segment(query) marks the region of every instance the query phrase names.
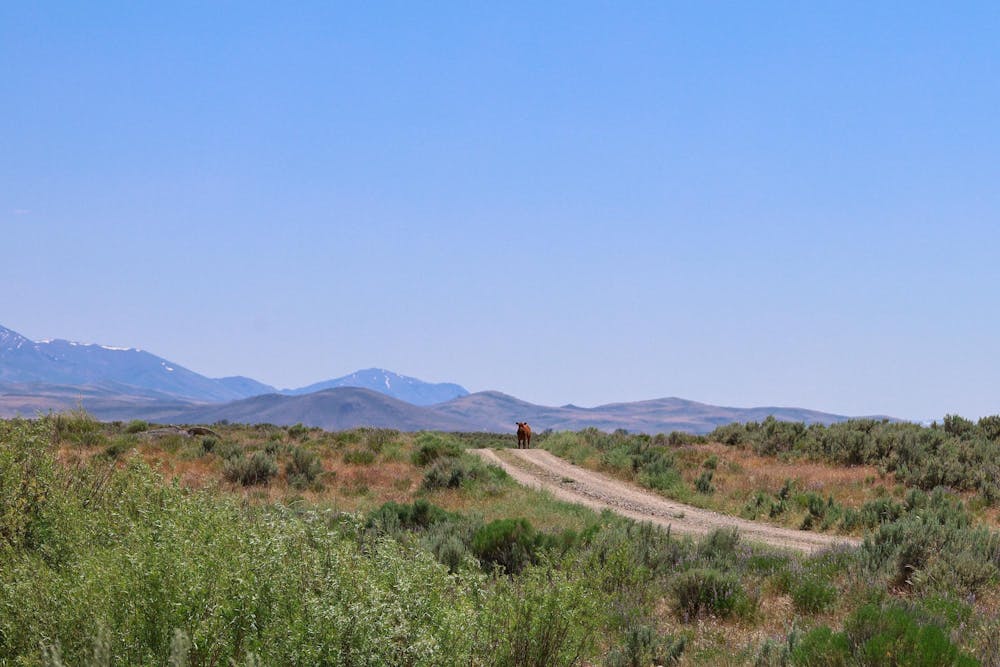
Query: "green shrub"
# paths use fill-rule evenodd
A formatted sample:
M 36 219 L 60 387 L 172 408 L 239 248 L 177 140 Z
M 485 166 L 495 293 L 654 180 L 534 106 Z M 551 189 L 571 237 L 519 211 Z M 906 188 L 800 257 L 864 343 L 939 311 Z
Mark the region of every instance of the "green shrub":
M 744 443 L 747 439 L 747 428 L 741 423 L 733 423 L 718 427 L 707 436 L 709 440 L 732 446 L 738 446 Z
M 943 428 L 945 433 L 961 437 L 973 434 L 977 426 L 971 421 L 958 415 L 945 415 L 943 422 Z
M 680 475 L 675 466 L 674 456 L 667 447 L 665 438 L 659 437 L 655 440 L 648 435 L 640 434 L 629 435 L 626 431 L 618 430 L 610 435 L 591 428 L 578 432 L 572 445 L 564 444 L 556 446 L 560 441 L 558 435 L 552 438 L 553 451 L 558 454 L 560 449 L 569 451 L 564 453 L 572 460 L 578 462 L 596 450 L 600 455 L 601 464 L 606 468 L 624 473 L 637 479 L 643 485 L 654 490 L 669 491 L 680 483 Z
M 556 455 L 573 463 L 579 465 L 590 459 L 598 457 L 598 450 L 588 443 L 576 433 L 565 431 L 553 433 L 545 439 L 541 439 L 533 435 L 533 442 Z M 516 446 L 516 436 L 512 436 L 506 445 L 511 447 Z
M 806 667 L 849 667 L 856 664 L 852 656 L 850 644 L 843 633 L 836 633 L 826 626 L 819 626 L 806 633 L 795 645 L 791 652 L 790 661 L 792 665 Z
M 695 480 L 695 488 L 697 492 L 708 495 L 715 493 L 715 488 L 712 483 L 713 475 L 713 470 L 706 470 Z
M 393 534 L 403 530 L 425 529 L 435 524 L 456 519 L 458 517 L 423 499 L 417 499 L 413 504 L 400 504 L 390 501 L 380 507 L 369 514 L 366 520 L 366 528 L 375 530 L 381 534 Z
M 421 542 L 424 547 L 434 555 L 438 562 L 446 566 L 451 573 L 457 572 L 467 558 L 469 551 L 464 542 L 456 535 L 450 532 L 437 531 L 428 533 L 427 537 Z
M 137 420 L 133 420 L 128 423 L 125 428 L 125 432 L 129 434 L 135 434 L 143 432 L 149 429 L 149 423 L 143 420 Z
M 343 456 L 343 460 L 346 464 L 353 465 L 369 465 L 373 463 L 376 457 L 376 453 L 369 449 L 352 449 L 345 452 Z
M 773 576 L 778 573 L 787 569 L 790 562 L 790 557 L 779 552 L 765 552 L 751 555 L 746 559 L 745 566 L 747 571 L 764 575 Z
M 135 436 L 129 435 L 115 437 L 112 441 L 104 450 L 101 455 L 104 459 L 115 460 L 128 450 L 134 447 L 136 443 Z
M 433 433 L 421 433 L 416 439 L 417 447 L 412 457 L 413 464 L 423 467 L 443 457 L 456 457 L 461 451 L 459 445 L 451 440 L 447 440 L 439 434 Z
M 771 508 L 771 501 L 768 494 L 762 491 L 757 491 L 746 503 L 741 511 L 741 515 L 746 518 L 753 520 L 757 519 L 760 514 L 765 510 Z
M 376 453 L 381 453 L 384 447 L 393 441 L 399 435 L 399 431 L 394 429 L 373 427 L 363 427 L 358 430 L 364 445 Z
M 609 651 L 604 663 L 608 667 L 646 667 L 650 665 L 664 665 L 677 663 L 686 646 L 684 637 L 661 636 L 656 632 L 655 628 L 645 624 L 635 624 L 626 628 L 620 645 L 613 648 Z
M 704 436 L 678 431 L 672 431 L 665 438 L 662 433 L 656 436 L 655 441 L 659 444 L 664 442 L 672 447 L 678 447 L 686 445 L 700 444 L 704 444 L 708 441 Z
M 88 447 L 99 445 L 105 441 L 101 424 L 82 408 L 56 414 L 50 418 L 57 439 Z
M 323 470 L 321 461 L 316 453 L 301 446 L 295 446 L 292 451 L 290 459 L 286 463 L 285 470 L 288 483 L 296 489 L 317 488 L 318 480 Z
M 970 667 L 980 663 L 951 642 L 945 629 L 913 609 L 892 602 L 889 606 L 865 605 L 854 611 L 846 621 L 843 632 L 834 632 L 826 626 L 819 626 L 798 639 L 793 634 L 789 636 L 789 643 L 793 645 L 790 655 L 791 665 L 809 667 L 820 666 L 845 667 L 850 665 L 936 667 Z
M 244 448 L 240 445 L 234 442 L 225 441 L 213 446 L 213 452 L 225 461 L 243 457 L 244 453 Z
M 206 436 L 201 439 L 200 446 L 202 454 L 210 454 L 217 450 L 220 443 L 218 439 L 212 436 Z
M 447 457 L 436 460 L 425 473 L 423 487 L 429 490 L 447 488 L 457 488 L 467 479 L 472 478 L 471 469 L 465 462 L 457 458 Z
M 863 504 L 859 511 L 860 515 L 859 519 L 862 526 L 872 529 L 881 524 L 894 522 L 902 516 L 905 510 L 903 506 L 889 498 L 877 498 Z
M 739 531 L 735 528 L 717 528 L 704 537 L 698 545 L 698 554 L 701 558 L 714 564 L 729 564 L 735 558 L 740 541 Z
M 49 436 L 52 426 L 48 421 L 31 422 L 23 419 L 0 420 L 0 554 L 4 554 L 0 563 L 9 557 L 7 549 L 39 550 L 59 530 L 57 498 L 53 496 L 58 469 L 49 449 Z
M 962 666 L 979 664 L 972 657 L 965 654 L 951 642 L 942 628 L 927 623 L 920 619 L 911 611 L 898 606 L 880 607 L 873 605 L 865 605 L 854 612 L 845 623 L 844 633 L 854 648 L 855 658 L 861 663 L 875 665 L 907 665 Z
M 611 577 L 631 577 L 636 570 L 644 569 L 656 576 L 666 576 L 674 571 L 678 565 L 693 556 L 690 540 L 682 541 L 670 537 L 669 528 L 666 532 L 650 523 L 616 522 L 610 525 L 593 526 L 583 532 L 580 539 L 586 547 L 585 552 L 592 571 L 597 572 L 603 570 L 608 573 L 604 565 L 618 557 L 623 561 L 626 572 L 611 572 Z
M 930 495 L 919 493 L 910 494 L 907 499 L 908 512 L 895 522 L 882 524 L 866 538 L 861 550 L 861 556 L 869 570 L 889 576 L 892 585 L 912 587 L 915 591 L 963 594 L 975 593 L 998 577 L 1000 560 L 1000 535 L 984 527 L 973 526 L 971 517 L 962 503 L 944 490 L 937 490 Z
M 491 595 L 485 601 L 479 628 L 481 639 L 477 647 L 482 664 L 492 667 L 569 667 L 587 663 L 587 657 L 600 635 L 605 622 L 604 610 L 580 573 L 545 565 L 527 568 L 519 577 L 504 577 L 497 582 Z
M 816 576 L 809 576 L 800 579 L 792 584 L 790 592 L 796 610 L 802 613 L 811 614 L 824 612 L 831 608 L 836 598 L 836 589 L 829 583 Z
M 297 424 L 287 427 L 287 433 L 288 437 L 294 439 L 304 439 L 308 434 L 310 429 L 301 423 L 295 423 Z
M 271 478 L 278 474 L 278 467 L 273 457 L 260 450 L 247 457 L 232 458 L 226 461 L 223 471 L 224 476 L 228 481 L 248 486 L 259 484 L 267 484 Z
M 515 574 L 534 561 L 536 551 L 544 540 L 543 536 L 538 534 L 527 520 L 523 519 L 504 519 L 496 520 L 481 527 L 474 533 L 472 541 L 472 552 L 485 566 L 498 565 L 508 573 Z
M 705 613 L 725 618 L 731 616 L 739 609 L 746 606 L 748 597 L 736 575 L 714 569 L 700 569 L 684 571 L 674 580 L 673 591 L 676 597 L 675 610 L 682 619 L 689 622 Z
M 451 573 L 457 572 L 465 563 L 475 563 L 470 558 L 473 536 L 480 524 L 476 521 L 450 516 L 447 519 L 431 523 L 424 532 L 421 538 L 421 545 L 432 553 L 438 561 L 447 567 Z
M 831 495 L 826 502 L 819 494 L 810 491 L 796 498 L 798 503 L 805 506 L 807 514 L 804 518 L 801 526 L 801 530 L 810 530 L 817 526 L 822 529 L 828 528 L 841 514 L 841 510 Z
M 995 442 L 1000 440 L 1000 415 L 992 415 L 981 418 L 978 422 L 977 425 L 983 436 L 990 440 Z

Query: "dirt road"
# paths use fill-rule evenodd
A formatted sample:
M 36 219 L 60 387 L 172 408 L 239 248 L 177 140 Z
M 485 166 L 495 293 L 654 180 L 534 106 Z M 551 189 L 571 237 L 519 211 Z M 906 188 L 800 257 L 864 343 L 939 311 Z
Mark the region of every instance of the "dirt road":
M 722 527 L 736 527 L 745 540 L 808 553 L 839 544 L 857 547 L 861 540 L 854 538 L 821 534 L 778 527 L 734 517 L 672 501 L 629 483 L 576 466 L 541 449 L 519 450 L 474 449 L 470 451 L 490 463 L 498 465 L 520 484 L 547 491 L 557 499 L 587 506 L 598 511 L 607 509 L 637 521 L 647 521 L 666 527 L 677 533 L 703 535 Z

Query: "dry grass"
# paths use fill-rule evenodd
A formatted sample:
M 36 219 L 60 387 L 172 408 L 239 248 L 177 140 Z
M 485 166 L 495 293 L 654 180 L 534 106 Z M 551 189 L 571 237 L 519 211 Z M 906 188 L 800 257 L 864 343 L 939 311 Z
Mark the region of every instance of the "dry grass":
M 183 487 L 239 495 L 249 502 L 262 503 L 303 501 L 351 512 L 372 510 L 389 501 L 404 503 L 423 497 L 446 509 L 479 515 L 488 521 L 499 518 L 526 517 L 534 526 L 547 531 L 560 531 L 568 528 L 579 529 L 595 519 L 595 515 L 587 509 L 556 501 L 510 482 L 490 484 L 474 491 L 463 489 L 426 491 L 421 488 L 425 469 L 412 463 L 417 434 L 399 433 L 389 442 L 369 447 L 364 430 L 333 433 L 314 431 L 291 438 L 285 429 L 274 427 L 214 426 L 221 438 L 211 453 L 203 452 L 200 437 L 181 438 L 171 435 L 158 438 L 137 438 L 133 446 L 119 455 L 115 464 L 122 465 L 135 456 L 171 481 L 176 480 Z M 224 480 L 223 472 L 225 462 L 219 451 L 235 446 L 245 454 L 266 448 L 269 444 L 275 449 L 279 472 L 267 485 L 246 486 Z M 316 452 L 322 465 L 321 488 L 295 489 L 288 482 L 285 466 L 295 446 Z M 69 466 L 105 455 L 105 446 L 84 447 L 65 441 L 59 448 L 59 459 Z M 371 450 L 374 458 L 369 464 L 347 463 L 345 453 L 367 450 Z M 108 426 L 108 443 L 116 435 Z
M 774 495 L 790 479 L 798 492 L 813 492 L 826 498 L 832 496 L 837 503 L 845 507 L 860 508 L 864 503 L 886 495 L 900 494 L 892 475 L 882 477 L 873 466 L 857 466 L 847 467 L 809 461 L 786 461 L 773 457 L 760 456 L 749 450 L 738 449 L 717 443 L 699 445 L 688 445 L 675 450 L 684 483 L 693 489 L 695 480 L 706 470 L 705 462 L 714 457 L 717 462 L 712 481 L 715 491 L 712 495 L 693 493 L 689 500 L 694 504 L 729 514 L 738 515 L 749 500 L 759 491 Z M 788 512 L 770 522 L 798 527 L 803 517 L 802 513 Z
M 276 426 L 215 426 L 222 439 L 213 454 L 200 451 L 201 437 L 137 437 L 118 458 L 120 462 L 136 455 L 171 481 L 175 479 L 184 487 L 238 494 L 252 502 L 290 502 L 300 500 L 334 506 L 345 511 L 366 511 L 388 501 L 411 502 L 420 494 L 424 470 L 410 462 L 417 434 L 397 433 L 385 443 L 372 445 L 373 434 L 362 429 L 335 433 L 314 429 L 302 433 Z M 749 450 L 713 443 L 672 447 L 685 489 L 671 495 L 680 501 L 738 516 L 758 491 L 773 495 L 790 479 L 797 493 L 813 492 L 844 507 L 858 508 L 870 500 L 887 495 L 901 497 L 905 490 L 891 475 L 881 476 L 873 466 L 842 467 L 819 462 L 786 460 L 758 455 Z M 577 508 L 551 500 L 539 501 L 539 494 L 513 486 L 492 488 L 475 495 L 456 490 L 431 492 L 429 499 L 449 510 L 479 513 L 486 519 L 523 515 L 541 529 L 579 528 L 586 520 Z M 247 487 L 225 481 L 219 448 L 236 446 L 247 453 L 267 447 L 277 445 L 278 476 L 265 486 Z M 302 447 L 317 453 L 322 464 L 321 489 L 295 489 L 288 484 L 284 467 L 293 447 Z M 105 455 L 105 446 L 84 446 L 68 441 L 60 444 L 59 459 L 70 465 Z M 757 520 L 798 528 L 805 514 L 802 509 L 792 508 L 777 517 L 757 516 Z M 696 493 L 695 480 L 706 471 L 705 462 L 714 459 L 713 494 Z M 378 449 L 371 464 L 345 463 L 344 453 Z M 989 525 L 1000 526 L 1000 508 L 984 507 L 978 511 L 979 518 Z M 603 469 L 597 455 L 579 462 L 587 467 L 624 478 L 630 478 L 620 471 Z M 121 426 L 104 425 L 106 444 L 121 435 Z
M 841 507 L 858 509 L 866 502 L 888 495 L 901 497 L 906 490 L 890 475 L 883 476 L 872 466 L 840 466 L 813 461 L 784 459 L 757 455 L 753 451 L 724 445 L 720 443 L 671 446 L 683 484 L 662 493 L 672 499 L 731 515 L 748 516 L 745 512 L 748 503 L 760 492 L 772 497 L 790 480 L 795 494 L 816 493 L 825 499 L 831 497 Z M 636 482 L 636 475 L 630 471 L 609 467 L 602 462 L 600 452 L 591 448 L 583 447 L 576 451 L 575 463 L 621 479 Z M 764 513 L 755 515 L 755 520 L 786 527 L 800 528 L 807 511 L 791 502 L 787 510 L 773 518 Z M 696 490 L 695 481 L 710 468 L 712 473 L 712 493 L 701 493 Z
M 716 487 L 734 497 L 746 497 L 760 489 L 776 491 L 789 479 L 793 480 L 798 488 L 825 496 L 832 495 L 842 505 L 856 508 L 874 497 L 891 492 L 896 483 L 891 475 L 882 478 L 874 466 L 837 466 L 816 462 L 790 462 L 771 457 L 760 456 L 749 450 L 738 449 L 717 443 L 702 445 L 692 445 L 681 448 L 677 453 L 685 479 L 693 481 L 703 470 L 704 462 L 714 455 L 718 461 L 714 477 Z
M 113 459 L 104 445 L 86 446 L 66 441 L 60 444 L 57 458 L 69 467 L 100 456 L 121 465 L 134 456 L 185 487 L 238 495 L 252 503 L 300 501 L 347 511 L 369 511 L 388 501 L 403 503 L 422 497 L 447 510 L 478 516 L 484 521 L 521 516 L 542 531 L 553 533 L 569 529 L 580 530 L 599 519 L 591 510 L 558 501 L 507 480 L 465 488 L 424 491 L 421 486 L 425 469 L 411 462 L 418 434 L 398 433 L 387 442 L 372 443 L 364 432 L 329 433 L 320 431 L 290 434 L 287 429 L 274 427 L 216 426 L 222 439 L 210 453 L 203 451 L 200 438 L 138 438 L 132 447 Z M 714 443 L 671 448 L 689 495 L 680 499 L 730 514 L 740 514 L 747 501 L 760 490 L 773 495 L 790 479 L 798 490 L 833 497 L 841 506 L 857 508 L 880 495 L 900 495 L 901 488 L 891 476 L 882 477 L 870 466 L 841 467 L 815 462 L 784 460 Z M 747 584 L 760 590 L 759 614 L 751 621 L 704 618 L 692 623 L 681 622 L 672 611 L 673 599 L 669 591 L 661 591 L 655 614 L 661 633 L 690 638 L 680 664 L 742 665 L 753 662 L 754 653 L 766 638 L 784 639 L 790 630 L 793 618 L 801 631 L 821 623 L 840 629 L 858 591 L 839 590 L 838 602 L 828 613 L 807 616 L 797 613 L 789 595 L 770 586 L 765 576 Z M 270 447 L 275 450 L 280 472 L 268 485 L 246 487 L 224 480 L 222 448 L 237 447 L 245 453 Z M 315 451 L 322 463 L 321 488 L 298 490 L 289 485 L 284 467 L 295 446 Z M 1000 613 L 1000 588 L 989 588 L 975 602 L 976 610 L 989 619 Z M 710 459 L 714 459 L 713 494 L 700 494 L 691 490 Z M 375 459 L 369 464 L 346 463 L 345 452 L 370 449 Z M 798 526 L 803 514 L 790 511 L 772 522 Z M 1000 509 L 986 508 L 980 514 L 996 526 L 1000 518 Z M 106 445 L 121 433 L 106 425 Z M 589 468 L 601 469 L 598 457 L 582 462 Z

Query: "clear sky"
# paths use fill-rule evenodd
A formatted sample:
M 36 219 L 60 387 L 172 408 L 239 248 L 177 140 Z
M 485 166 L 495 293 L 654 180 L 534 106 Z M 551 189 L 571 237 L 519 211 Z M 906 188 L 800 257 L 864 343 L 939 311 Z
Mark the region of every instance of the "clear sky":
M 374 365 L 433 381 L 456 381 L 472 390 L 497 389 L 537 403 L 586 405 L 669 396 L 737 406 L 792 405 L 852 414 L 884 413 L 915 419 L 1000 412 L 1000 3 L 787 3 L 650 2 L 212 3 L 3 3 L 0 16 L 0 323 L 35 339 L 51 337 L 141 347 L 209 376 L 244 374 L 281 387 L 299 386 Z

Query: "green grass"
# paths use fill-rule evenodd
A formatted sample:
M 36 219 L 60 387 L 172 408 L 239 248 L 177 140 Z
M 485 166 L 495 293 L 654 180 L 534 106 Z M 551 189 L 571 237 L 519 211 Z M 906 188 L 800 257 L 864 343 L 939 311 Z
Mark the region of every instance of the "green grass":
M 964 505 L 948 492 L 909 495 L 864 510 L 878 525 L 864 548 L 805 557 L 749 546 L 733 531 L 719 531 L 701 540 L 677 539 L 663 530 L 561 502 L 520 485 L 460 449 L 487 441 L 480 435 L 406 434 L 373 429 L 336 433 L 301 428 L 218 426 L 219 436 L 207 450 L 202 439 L 189 439 L 173 453 L 134 434 L 124 425 L 93 425 L 78 413 L 62 419 L 0 421 L 0 665 L 326 664 L 497 665 L 669 664 L 678 657 L 687 664 L 892 664 L 885 656 L 917 655 L 926 664 L 972 664 L 975 655 L 988 664 L 1000 655 L 995 605 L 1000 540 L 974 523 Z M 220 477 L 226 462 L 273 458 L 277 468 L 268 487 L 217 483 L 194 489 L 165 478 L 142 461 L 147 452 Z M 417 482 L 399 503 L 385 504 L 393 484 L 377 477 L 390 464 L 417 479 L 442 462 L 464 471 L 457 485 L 422 490 Z M 626 442 L 626 435 L 584 433 L 576 439 L 599 452 L 670 469 L 669 460 Z M 325 498 L 342 498 L 356 492 L 366 511 L 340 512 Z M 289 501 L 274 489 L 287 478 L 309 487 Z M 355 451 L 371 452 L 373 461 L 342 464 L 342 454 Z M 350 482 L 316 468 L 316 461 L 336 462 Z M 312 474 L 326 486 L 316 497 L 307 483 Z M 424 444 L 438 454 L 418 457 L 424 467 L 411 463 Z

